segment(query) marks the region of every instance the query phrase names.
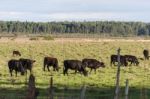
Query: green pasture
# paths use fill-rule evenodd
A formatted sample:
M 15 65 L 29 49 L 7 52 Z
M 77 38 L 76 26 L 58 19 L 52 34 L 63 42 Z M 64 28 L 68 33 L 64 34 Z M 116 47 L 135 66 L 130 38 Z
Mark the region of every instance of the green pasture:
M 129 54 L 134 55 L 140 58 L 143 58 L 143 49 L 150 49 L 150 42 L 136 42 L 116 41 L 110 42 L 106 41 L 96 42 L 97 41 L 91 42 L 78 42 L 66 41 L 68 42 L 62 40 L 62 42 L 50 41 L 43 42 L 36 40 L 37 41 L 23 42 L 16 42 L 12 41 L 6 42 L 1 42 L 0 45 L 0 96 L 4 96 L 10 99 L 15 99 L 20 96 L 21 97 L 25 95 L 27 87 L 26 82 L 26 76 L 21 76 L 18 72 L 18 77 L 15 77 L 15 71 L 12 78 L 10 76 L 7 64 L 8 60 L 13 59 L 26 58 L 30 58 L 36 60 L 36 61 L 33 67 L 33 73 L 36 79 L 36 87 L 40 89 L 40 94 L 39 98 L 48 96 L 48 92 L 50 77 L 53 76 L 54 82 L 54 94 L 58 96 L 67 96 L 72 95 L 76 97 L 80 95 L 80 90 L 83 85 L 87 85 L 87 89 L 86 96 L 90 99 L 100 99 L 99 96 L 110 96 L 111 98 L 105 98 L 108 99 L 113 99 L 114 90 L 116 73 L 117 69 L 115 66 L 110 66 L 110 54 L 116 54 L 119 47 L 121 48 L 121 54 Z M 129 79 L 130 92 L 129 92 L 131 99 L 139 99 L 136 97 L 141 97 L 142 87 L 145 90 L 146 94 L 150 97 L 150 69 L 150 61 L 141 60 L 139 59 L 139 66 L 135 66 L 121 67 L 120 81 L 121 91 L 123 96 L 124 92 L 125 80 Z M 81 60 L 84 58 L 94 58 L 100 61 L 102 61 L 106 64 L 106 68 L 99 68 L 96 73 L 94 71 L 87 76 L 89 77 L 85 77 L 79 73 L 75 75 L 70 69 L 68 77 L 63 75 L 63 60 L 68 59 L 76 59 Z M 59 66 L 61 69 L 57 72 L 52 71 L 52 67 L 50 72 L 47 71 L 43 72 L 43 59 L 45 56 L 56 57 L 59 62 Z M 19 50 L 23 56 L 12 57 L 12 50 Z M 91 97 L 98 97 L 96 98 L 89 98 Z M 27 75 L 29 77 L 29 71 Z M 90 71 L 89 69 L 86 70 Z

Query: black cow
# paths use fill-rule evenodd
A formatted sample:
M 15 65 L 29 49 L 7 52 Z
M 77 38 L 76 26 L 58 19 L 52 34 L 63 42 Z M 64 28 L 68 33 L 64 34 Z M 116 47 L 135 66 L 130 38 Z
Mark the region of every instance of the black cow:
M 49 57 L 45 57 L 44 60 L 43 66 L 44 65 L 43 69 L 45 72 L 45 67 L 47 66 L 48 71 L 50 71 L 49 67 L 52 66 L 53 67 L 53 71 L 59 71 L 58 61 L 57 58 Z
M 136 56 L 130 55 L 124 55 L 124 56 L 126 59 L 128 63 L 129 61 L 131 66 L 133 64 L 138 66 L 139 62 Z
M 145 60 L 149 60 L 149 51 L 145 49 L 144 51 L 143 49 L 143 53 Z
M 120 62 L 122 66 L 127 66 L 128 64 L 126 58 L 122 55 L 120 55 Z M 117 61 L 118 63 L 118 55 L 111 55 L 111 67 L 113 63 L 114 66 Z
M 105 65 L 103 62 L 99 62 L 98 60 L 94 59 L 83 59 L 82 62 L 83 66 L 86 67 L 87 67 L 91 69 L 90 73 L 94 68 L 96 74 L 96 69 L 100 67 L 103 67 L 104 69 Z
M 21 53 L 18 51 L 14 50 L 13 52 L 13 56 L 17 55 L 15 56 L 21 56 Z
M 79 72 L 84 74 L 84 76 L 87 76 L 87 72 L 83 66 L 81 61 L 79 60 L 64 60 L 64 70 L 63 71 L 64 75 L 67 74 L 68 76 L 68 69 L 75 70 L 75 72 L 76 74 L 78 70 Z
M 24 75 L 25 71 L 25 69 L 24 68 L 19 60 L 12 59 L 8 61 L 9 73 L 10 71 L 11 77 L 12 75 L 13 70 L 15 70 L 16 74 L 17 77 L 17 72 L 21 72 L 21 75 Z
M 33 64 L 35 61 L 36 60 L 28 59 L 20 58 L 19 60 L 22 65 L 24 68 L 27 74 L 27 68 L 30 72 L 31 73 L 33 65 Z

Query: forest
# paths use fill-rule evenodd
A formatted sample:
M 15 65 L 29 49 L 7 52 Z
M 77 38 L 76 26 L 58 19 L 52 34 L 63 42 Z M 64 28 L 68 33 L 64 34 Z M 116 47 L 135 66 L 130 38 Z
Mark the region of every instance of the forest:
M 29 22 L 11 21 L 0 21 L 0 32 L 1 34 L 10 33 L 30 34 L 52 34 L 71 33 L 92 34 L 96 34 L 110 36 L 121 36 L 125 37 L 130 36 L 149 36 L 150 34 L 150 23 L 138 22 L 124 22 L 106 21 L 98 21 L 90 22 L 86 21 L 82 22 L 70 22 L 66 21 L 62 22 Z

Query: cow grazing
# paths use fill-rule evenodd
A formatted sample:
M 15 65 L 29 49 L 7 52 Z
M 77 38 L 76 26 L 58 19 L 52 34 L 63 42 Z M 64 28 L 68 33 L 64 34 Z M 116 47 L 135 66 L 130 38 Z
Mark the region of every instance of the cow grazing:
M 90 73 L 94 68 L 96 74 L 96 69 L 100 67 L 103 67 L 104 69 L 105 65 L 103 62 L 99 62 L 98 60 L 94 59 L 83 59 L 82 62 L 83 66 L 86 67 L 87 67 L 91 69 Z
M 16 73 L 16 77 L 17 76 L 17 72 L 20 72 L 22 76 L 23 74 L 24 76 L 25 70 L 22 65 L 20 61 L 18 60 L 12 59 L 8 61 L 8 65 L 10 74 L 12 77 L 12 73 L 14 69 Z
M 120 55 L 120 64 L 123 66 L 127 66 L 128 64 L 126 58 L 122 55 Z M 118 63 L 118 55 L 111 55 L 111 67 L 113 63 L 114 66 L 117 61 Z
M 138 66 L 139 62 L 136 56 L 130 55 L 124 55 L 125 59 L 126 57 L 127 62 L 130 62 L 130 65 L 134 64 L 134 65 Z
M 44 65 L 43 69 L 45 72 L 45 67 L 47 66 L 48 71 L 50 71 L 49 67 L 52 66 L 54 71 L 59 71 L 58 61 L 57 58 L 49 57 L 45 57 L 44 60 L 43 66 Z
M 87 76 L 87 72 L 83 66 L 81 61 L 79 60 L 64 60 L 64 70 L 63 71 L 64 75 L 67 74 L 68 76 L 68 69 L 75 70 L 75 72 L 76 74 L 78 70 L 79 72 L 82 73 L 83 73 L 84 76 Z
M 31 71 L 29 72 L 31 73 L 33 65 L 33 64 L 35 61 L 36 60 L 28 59 L 20 58 L 19 60 L 20 62 L 24 68 L 27 74 L 27 70 Z
M 21 56 L 21 53 L 18 51 L 14 50 L 13 52 L 13 56 L 17 55 L 15 56 Z
M 145 60 L 149 60 L 149 51 L 145 49 L 144 51 L 143 49 L 143 53 Z

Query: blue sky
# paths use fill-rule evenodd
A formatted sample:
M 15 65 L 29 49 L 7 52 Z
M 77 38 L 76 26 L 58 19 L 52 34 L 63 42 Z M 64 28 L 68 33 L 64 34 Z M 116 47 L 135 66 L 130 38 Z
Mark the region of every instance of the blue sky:
M 107 21 L 135 21 L 150 22 L 150 0 L 0 0 L 0 20 L 8 21 L 12 20 L 13 21 L 33 21 L 37 22 L 58 21 Z

